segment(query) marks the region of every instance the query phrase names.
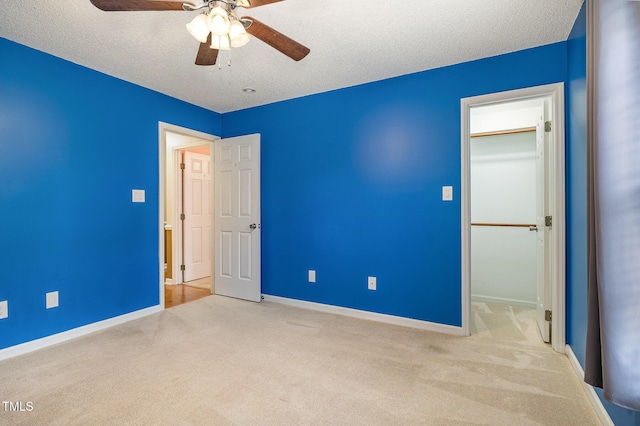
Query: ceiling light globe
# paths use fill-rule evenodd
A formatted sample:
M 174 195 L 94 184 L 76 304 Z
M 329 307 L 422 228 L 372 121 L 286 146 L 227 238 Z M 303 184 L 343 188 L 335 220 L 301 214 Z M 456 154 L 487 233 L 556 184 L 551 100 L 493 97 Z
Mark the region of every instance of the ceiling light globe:
M 209 46 L 213 49 L 224 50 L 230 50 L 230 41 L 228 36 L 226 35 L 213 35 L 212 38 L 211 46 Z
M 186 25 L 186 27 L 190 34 L 196 39 L 202 43 L 206 43 L 210 30 L 208 24 L 208 19 L 206 15 L 200 14 L 194 18 L 191 22 Z
M 230 23 L 227 11 L 220 7 L 216 6 L 210 11 L 208 18 L 208 24 L 210 31 L 214 34 L 221 35 L 225 35 L 229 33 Z
M 249 42 L 250 36 L 246 31 L 243 24 L 240 21 L 234 20 L 230 23 L 229 36 L 232 47 L 239 47 L 243 46 Z

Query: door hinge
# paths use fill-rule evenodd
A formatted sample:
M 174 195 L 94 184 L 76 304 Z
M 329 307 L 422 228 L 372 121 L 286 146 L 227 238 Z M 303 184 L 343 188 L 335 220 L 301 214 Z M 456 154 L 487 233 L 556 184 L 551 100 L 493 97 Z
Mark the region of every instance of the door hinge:
M 552 227 L 552 216 L 545 216 L 545 226 L 550 227 Z
M 180 264 L 180 269 L 181 271 L 185 271 L 186 268 L 184 264 L 182 264 L 181 266 Z
M 186 217 L 184 213 L 182 214 L 180 214 L 180 220 L 185 220 Z
M 545 124 L 545 132 L 551 132 L 552 130 L 552 122 L 550 121 L 546 121 Z
M 185 167 L 185 163 L 180 163 L 180 169 L 184 170 L 186 166 Z
M 552 320 L 552 311 L 550 310 L 545 310 L 545 321 L 551 322 Z

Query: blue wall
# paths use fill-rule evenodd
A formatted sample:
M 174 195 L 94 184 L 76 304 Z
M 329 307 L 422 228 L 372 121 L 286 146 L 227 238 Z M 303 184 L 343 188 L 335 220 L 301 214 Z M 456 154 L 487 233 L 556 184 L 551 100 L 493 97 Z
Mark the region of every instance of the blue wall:
M 9 300 L 9 318 L 0 321 L 0 349 L 159 304 L 158 228 L 158 120 L 214 134 L 221 134 L 221 116 L 217 114 L 0 38 L 0 224 L 0 300 Z M 60 307 L 45 311 L 45 292 L 59 290 Z M 132 204 L 130 192 L 133 188 L 146 190 L 146 204 Z
M 568 95 L 567 158 L 567 342 L 571 347 L 581 365 L 585 366 L 587 314 L 587 140 L 586 49 L 586 2 L 582 8 L 567 42 L 568 72 L 568 80 L 567 91 Z M 640 426 L 640 414 L 614 405 L 603 399 L 601 390 L 597 389 L 598 394 L 614 423 L 618 426 Z
M 267 294 L 400 316 L 457 326 L 461 325 L 460 204 L 460 99 L 477 95 L 566 81 L 566 42 L 542 47 L 254 108 L 223 115 L 223 133 L 225 137 L 257 132 L 262 134 L 262 166 L 263 292 Z M 454 202 L 441 202 L 442 185 L 454 185 Z M 367 275 L 377 276 L 377 292 L 367 290 Z M 307 269 L 317 269 L 317 283 L 307 283 Z
M 587 271 L 587 134 L 586 120 L 587 114 L 586 81 L 586 7 L 584 4 L 567 42 L 568 62 L 567 107 L 567 130 L 566 147 L 567 165 L 566 169 L 567 179 L 566 185 L 567 195 L 567 340 L 580 363 L 584 366 L 586 341 Z

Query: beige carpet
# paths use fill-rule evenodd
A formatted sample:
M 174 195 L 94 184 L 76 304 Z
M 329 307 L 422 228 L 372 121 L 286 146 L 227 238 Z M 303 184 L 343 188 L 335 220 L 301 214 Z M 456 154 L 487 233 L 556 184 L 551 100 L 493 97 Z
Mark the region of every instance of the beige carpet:
M 216 296 L 210 296 L 154 315 L 30 354 L 0 362 L 0 401 L 32 402 L 32 412 L 5 412 L 0 405 L 0 424 L 50 425 L 155 425 L 414 425 L 595 425 L 599 423 L 565 357 L 554 353 L 539 341 L 530 310 L 474 304 L 475 335 L 468 339 L 293 308 L 267 302 L 257 304 Z

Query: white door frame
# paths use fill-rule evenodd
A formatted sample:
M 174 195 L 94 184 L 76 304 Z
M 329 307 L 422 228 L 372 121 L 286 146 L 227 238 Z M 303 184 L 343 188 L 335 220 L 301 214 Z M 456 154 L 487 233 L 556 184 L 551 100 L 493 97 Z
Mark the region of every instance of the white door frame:
M 159 203 L 158 207 L 159 229 L 159 284 L 160 300 L 159 304 L 163 309 L 165 304 L 164 289 L 164 256 L 165 246 L 164 241 L 165 225 L 165 209 L 166 177 L 168 173 L 174 173 L 174 182 L 179 182 L 177 167 L 172 167 L 173 170 L 167 170 L 167 159 L 172 165 L 177 163 L 176 153 L 182 149 L 199 146 L 201 146 L 208 141 L 210 146 L 210 156 L 213 157 L 213 142 L 221 137 L 166 123 L 159 121 L 159 146 L 158 150 L 159 172 Z M 193 140 L 182 142 L 174 146 L 168 147 L 166 133 L 172 133 L 184 136 Z M 180 261 L 179 256 L 174 256 L 172 264 L 172 269 L 175 273 L 179 272 Z M 172 243 L 173 247 L 178 247 L 178 232 L 172 232 Z M 179 223 L 179 212 L 175 208 L 173 222 L 175 224 Z M 214 202 L 213 197 L 211 197 L 212 211 Z M 213 262 L 213 250 L 211 250 L 211 257 Z
M 555 161 L 552 166 L 556 181 L 555 196 L 551 212 L 553 219 L 554 237 L 552 241 L 551 283 L 553 322 L 552 323 L 552 347 L 555 352 L 564 353 L 566 342 L 566 311 L 565 307 L 566 289 L 566 269 L 565 178 L 565 145 L 564 82 L 547 85 L 483 95 L 461 99 L 461 266 L 462 334 L 468 337 L 471 333 L 471 252 L 470 175 L 470 111 L 471 107 L 542 97 L 550 97 L 553 107 L 553 131 L 555 140 L 553 142 Z

